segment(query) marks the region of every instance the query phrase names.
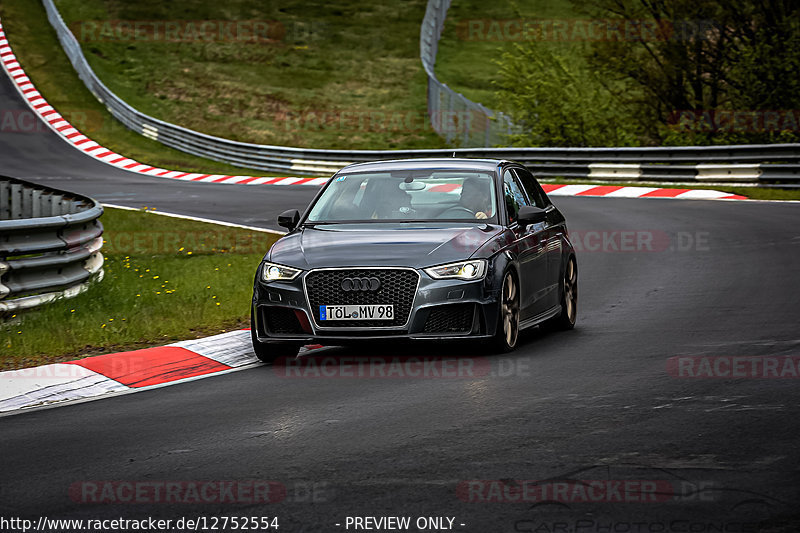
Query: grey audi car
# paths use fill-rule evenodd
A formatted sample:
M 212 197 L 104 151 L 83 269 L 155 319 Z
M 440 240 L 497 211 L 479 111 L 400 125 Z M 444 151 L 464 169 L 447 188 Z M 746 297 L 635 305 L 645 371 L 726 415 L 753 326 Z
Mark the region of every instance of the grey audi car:
M 565 330 L 575 326 L 577 303 L 577 264 L 563 214 L 553 205 L 534 177 L 523 165 L 508 161 L 452 158 L 385 161 L 349 165 L 333 175 L 302 215 L 295 209 L 280 214 L 277 222 L 290 231 L 271 247 L 256 271 L 251 311 L 251 334 L 255 354 L 264 362 L 295 356 L 302 345 L 311 343 L 345 345 L 374 340 L 483 340 L 495 352 L 509 352 L 517 346 L 519 330 L 540 324 Z

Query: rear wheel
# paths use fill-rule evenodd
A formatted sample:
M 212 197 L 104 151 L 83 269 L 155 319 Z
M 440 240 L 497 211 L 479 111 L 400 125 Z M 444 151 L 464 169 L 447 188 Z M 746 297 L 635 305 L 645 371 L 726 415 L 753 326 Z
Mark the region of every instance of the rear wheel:
M 260 361 L 271 364 L 280 358 L 292 358 L 296 357 L 301 346 L 297 344 L 272 344 L 262 343 L 258 341 L 256 333 L 256 325 L 254 319 L 252 309 L 251 312 L 251 339 L 254 353 Z
M 554 329 L 565 330 L 569 330 L 574 328 L 576 322 L 578 293 L 577 268 L 576 262 L 574 257 L 570 257 L 564 272 L 561 300 L 561 314 L 545 322 L 546 325 Z
M 512 351 L 516 346 L 519 334 L 519 319 L 520 311 L 518 283 L 513 273 L 509 271 L 504 276 L 500 302 L 499 319 L 494 340 L 494 348 L 499 352 L 504 353 Z

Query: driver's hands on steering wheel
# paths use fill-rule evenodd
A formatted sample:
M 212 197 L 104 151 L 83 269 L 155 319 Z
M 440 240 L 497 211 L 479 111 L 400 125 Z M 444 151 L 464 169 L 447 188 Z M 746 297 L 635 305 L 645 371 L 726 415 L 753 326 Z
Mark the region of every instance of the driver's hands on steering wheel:
M 488 217 L 486 213 L 481 211 L 479 211 L 475 213 L 475 218 L 478 219 L 487 219 Z

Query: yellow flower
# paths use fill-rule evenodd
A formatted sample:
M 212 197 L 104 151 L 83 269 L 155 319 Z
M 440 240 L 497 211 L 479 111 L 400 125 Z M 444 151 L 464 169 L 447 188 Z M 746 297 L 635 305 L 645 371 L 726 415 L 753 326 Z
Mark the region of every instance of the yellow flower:
M 73 309 L 69 312 L 74 313 L 75 311 L 75 309 Z
M 106 327 L 106 324 L 105 323 L 101 325 L 101 329 Z
M 159 279 L 160 276 L 156 275 L 157 276 L 153 276 L 153 279 Z
M 192 253 L 194 252 L 191 251 L 187 252 L 187 255 L 192 255 Z
M 182 247 L 178 249 L 180 250 L 178 251 L 183 251 L 184 249 L 184 247 Z
M 114 318 L 110 318 L 109 321 L 109 322 L 114 320 Z

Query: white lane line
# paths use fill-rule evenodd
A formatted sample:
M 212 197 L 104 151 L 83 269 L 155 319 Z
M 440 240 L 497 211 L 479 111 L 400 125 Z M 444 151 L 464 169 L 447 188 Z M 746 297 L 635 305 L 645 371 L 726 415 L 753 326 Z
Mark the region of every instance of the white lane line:
M 217 220 L 198 217 L 167 212 L 144 210 L 137 208 L 107 203 L 103 203 L 103 207 L 133 211 L 141 211 L 150 214 L 190 220 L 225 226 L 238 228 L 279 235 L 284 235 L 287 233 L 270 229 L 252 226 L 244 225 Z

